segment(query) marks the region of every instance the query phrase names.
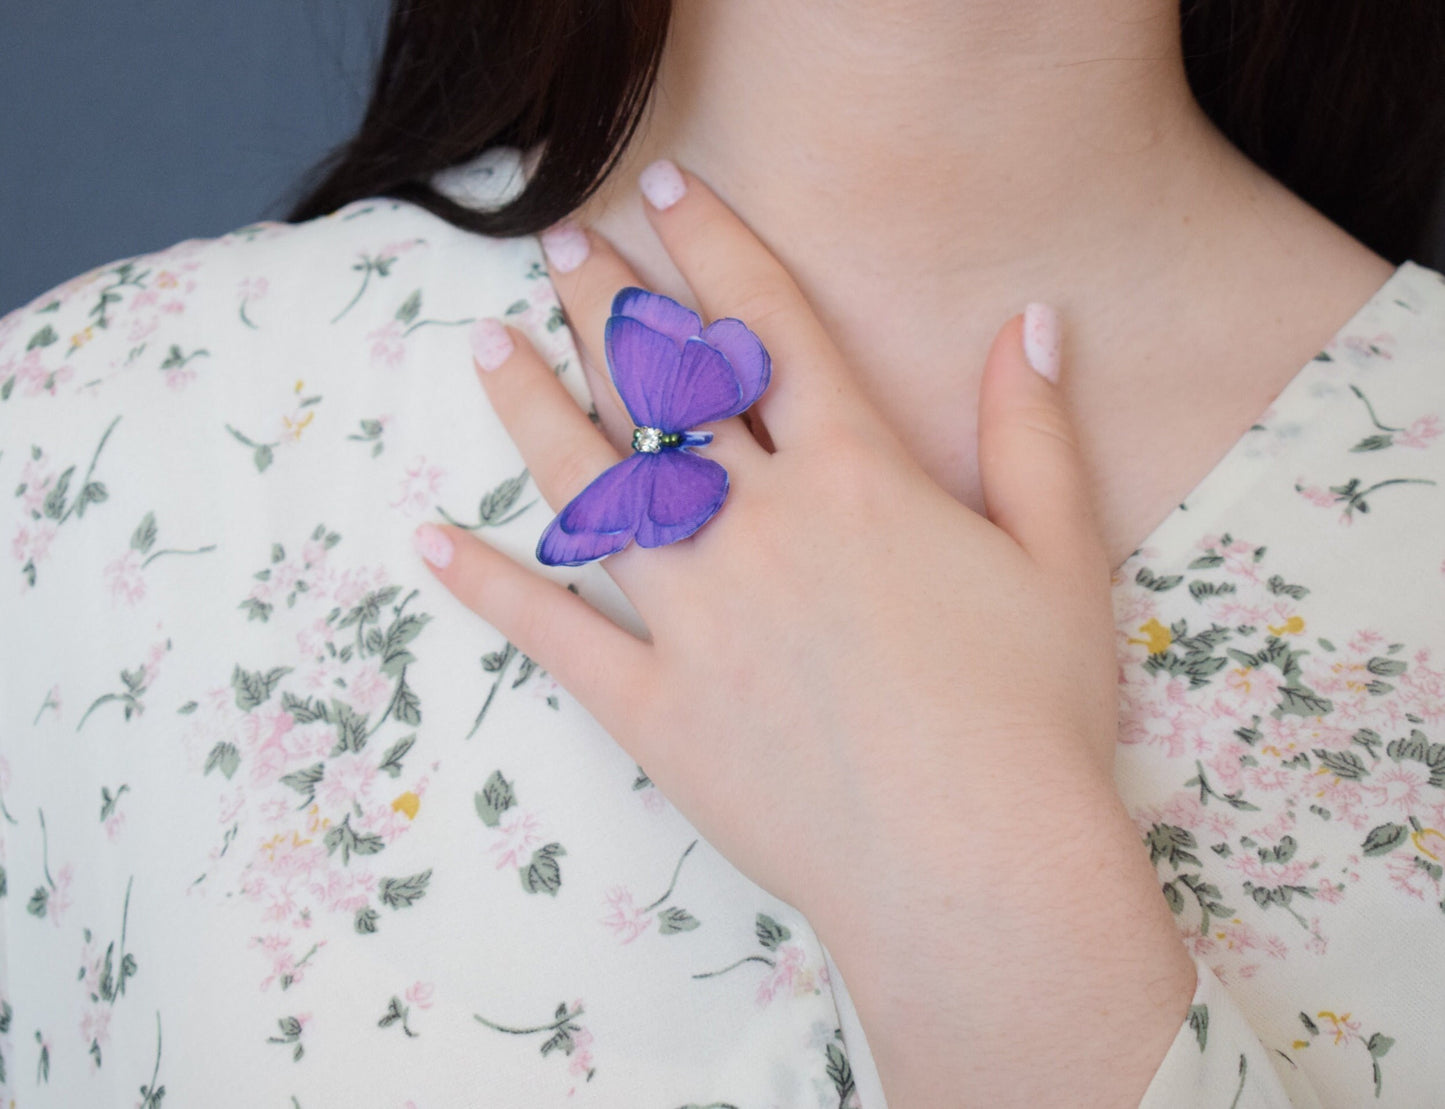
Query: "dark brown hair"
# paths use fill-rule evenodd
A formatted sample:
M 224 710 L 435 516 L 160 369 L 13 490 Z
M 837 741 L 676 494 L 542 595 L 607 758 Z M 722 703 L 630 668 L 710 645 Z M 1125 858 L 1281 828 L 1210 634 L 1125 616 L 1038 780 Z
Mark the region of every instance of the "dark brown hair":
M 359 131 L 313 170 L 288 218 L 304 221 L 370 195 L 408 200 L 465 229 L 499 237 L 535 233 L 571 212 L 597 189 L 635 132 L 655 80 L 671 12 L 671 0 L 395 0 L 369 104 Z M 1445 167 L 1445 4 L 1434 0 L 1180 0 L 1183 47 L 1190 85 L 1206 113 L 1236 145 L 1271 175 L 1383 256 L 1397 263 L 1420 249 Z M 430 176 L 501 144 L 526 149 L 557 136 L 519 196 L 494 212 L 477 211 L 455 204 L 428 185 Z

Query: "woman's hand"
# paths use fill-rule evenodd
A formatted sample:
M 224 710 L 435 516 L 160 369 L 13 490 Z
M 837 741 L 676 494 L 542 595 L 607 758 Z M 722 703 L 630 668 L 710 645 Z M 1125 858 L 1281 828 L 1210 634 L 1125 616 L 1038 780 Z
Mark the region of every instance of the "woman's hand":
M 689 540 L 651 551 L 630 547 L 603 563 L 650 629 L 650 643 L 625 632 L 574 594 L 457 528 L 443 528 L 456 553 L 436 574 L 460 599 L 553 674 L 646 771 L 667 798 L 744 874 L 806 914 L 845 976 L 894 1105 L 1137 1105 L 1186 1014 L 1196 977 L 1112 779 L 1117 703 L 1110 573 L 1070 421 L 1054 385 L 1028 364 L 1020 316 L 999 331 L 980 386 L 979 460 L 988 519 L 959 504 L 928 477 L 869 402 L 789 275 L 742 223 L 697 178 L 676 176 L 669 165 L 647 171 L 673 202 L 647 214 L 706 319 L 735 315 L 757 332 L 774 359 L 773 383 L 753 410 L 760 437 L 738 418 L 710 426 L 716 439 L 702 452 L 728 468 L 732 487 L 722 511 Z M 547 501 L 557 510 L 620 455 L 632 426 L 608 381 L 593 373 L 592 389 L 609 438 L 593 426 L 519 332 L 479 327 L 478 376 Z M 601 238 L 574 229 L 550 234 L 553 278 L 583 350 L 604 366 L 602 334 L 614 292 L 639 281 Z M 1028 319 L 1047 333 L 1047 309 Z

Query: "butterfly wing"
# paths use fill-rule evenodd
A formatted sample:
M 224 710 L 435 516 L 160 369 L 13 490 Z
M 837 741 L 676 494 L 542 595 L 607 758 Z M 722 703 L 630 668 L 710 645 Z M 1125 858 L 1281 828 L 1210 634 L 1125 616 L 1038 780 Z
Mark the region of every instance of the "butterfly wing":
M 719 510 L 727 496 L 729 481 L 726 470 L 716 462 L 681 448 L 642 456 L 649 460 L 645 465 L 652 471 L 650 498 L 634 532 L 639 546 L 650 548 L 666 545 L 692 535 Z
M 770 356 L 759 338 L 740 320 L 728 317 L 716 320 L 700 333 L 702 340 L 722 353 L 726 358 L 739 385 L 740 397 L 736 408 L 725 416 L 736 415 L 751 406 L 765 391 L 770 381 L 771 369 Z
M 678 432 L 740 413 L 756 401 L 770 382 L 771 359 L 757 336 L 740 321 L 729 317 L 717 320 L 704 329 L 697 314 L 668 298 L 633 287 L 620 291 L 614 299 L 605 334 L 608 363 L 616 387 L 635 424 Z
M 620 551 L 631 541 L 645 517 L 652 496 L 653 470 L 646 462 L 659 456 L 634 453 L 597 477 L 562 509 L 544 531 L 538 542 L 536 557 L 542 564 L 572 566 L 581 565 Z

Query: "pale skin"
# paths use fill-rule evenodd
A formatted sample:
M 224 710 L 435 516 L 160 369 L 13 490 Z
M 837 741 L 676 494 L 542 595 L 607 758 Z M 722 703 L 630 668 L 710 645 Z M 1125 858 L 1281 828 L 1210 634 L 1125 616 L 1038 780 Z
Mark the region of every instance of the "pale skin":
M 1112 777 L 1117 702 L 1110 573 L 1243 431 L 1292 375 L 1389 275 L 1391 267 L 1236 156 L 1200 116 L 1184 86 L 1172 4 L 1148 0 L 1041 3 L 683 0 L 650 121 L 602 193 L 581 212 L 592 251 L 575 270 L 552 274 L 580 348 L 597 367 L 611 294 L 636 283 L 752 326 L 774 356 L 774 381 L 748 425 L 728 420 L 705 452 L 728 468 L 733 490 L 721 513 L 693 538 L 660 550 L 629 549 L 603 563 L 651 633 L 639 639 L 548 578 L 453 527 L 454 560 L 435 574 L 459 599 L 558 677 L 710 842 L 751 879 L 803 911 L 840 965 L 893 1106 L 1136 1106 L 1182 1023 L 1197 980 Z M 630 427 L 604 377 L 590 376 L 604 430 L 595 429 L 518 332 L 513 355 L 479 380 L 554 510 L 623 453 Z M 1054 302 L 1066 322 L 1062 380 L 1053 386 L 1026 365 L 1017 312 L 1029 299 Z M 662 153 L 688 168 L 686 195 L 662 212 L 636 196 L 636 171 Z M 1046 876 L 1029 865 L 1044 838 L 1052 860 Z

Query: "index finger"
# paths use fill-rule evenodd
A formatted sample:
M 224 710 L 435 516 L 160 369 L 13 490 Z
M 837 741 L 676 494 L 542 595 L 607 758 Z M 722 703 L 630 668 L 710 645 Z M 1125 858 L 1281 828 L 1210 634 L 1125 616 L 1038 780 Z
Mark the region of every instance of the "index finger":
M 639 177 L 649 220 L 709 320 L 729 316 L 738 318 L 759 336 L 774 361 L 773 381 L 755 406 L 775 446 L 782 451 L 811 431 L 869 420 L 871 413 L 838 351 L 790 274 L 744 222 L 699 179 L 665 159 L 650 164 Z

